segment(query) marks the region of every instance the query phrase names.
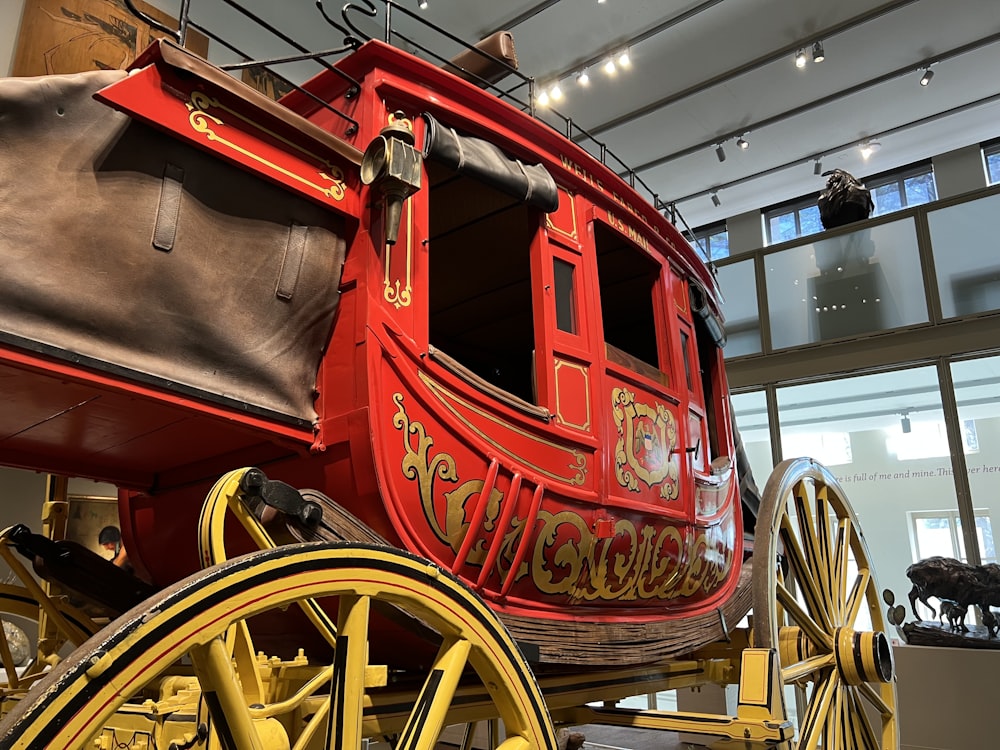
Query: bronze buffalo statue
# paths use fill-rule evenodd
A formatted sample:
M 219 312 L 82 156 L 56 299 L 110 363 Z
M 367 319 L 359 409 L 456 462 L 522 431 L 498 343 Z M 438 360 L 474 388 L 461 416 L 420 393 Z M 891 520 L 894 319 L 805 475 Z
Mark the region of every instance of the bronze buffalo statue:
M 986 602 L 1000 604 L 1000 565 L 976 566 L 951 558 L 935 556 L 920 561 L 909 566 L 905 572 L 913 585 L 908 597 L 914 617 L 920 619 L 914 606 L 918 599 L 936 615 L 934 607 L 927 601 L 931 596 L 954 603 L 963 613 L 970 605 L 979 605 Z

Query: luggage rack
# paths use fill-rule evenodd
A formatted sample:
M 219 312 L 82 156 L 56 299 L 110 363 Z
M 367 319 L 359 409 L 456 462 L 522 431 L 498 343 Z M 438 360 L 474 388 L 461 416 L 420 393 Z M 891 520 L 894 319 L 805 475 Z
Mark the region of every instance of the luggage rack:
M 123 0 L 130 11 L 146 23 L 183 45 L 192 29 L 243 58 L 240 62 L 218 64 L 219 68 L 231 72 L 249 68 L 264 67 L 281 82 L 305 95 L 346 122 L 344 135 L 349 137 L 357 131 L 358 123 L 349 115 L 333 107 L 286 76 L 274 70 L 274 66 L 311 60 L 346 80 L 356 93 L 361 85 L 328 61 L 329 58 L 349 53 L 375 37 L 355 21 L 360 16 L 377 20 L 382 15 L 381 40 L 395 46 L 400 46 L 459 72 L 464 77 L 556 130 L 561 130 L 538 115 L 535 104 L 535 80 L 497 56 L 452 34 L 394 0 L 362 0 L 346 3 L 340 10 L 341 20 L 336 20 L 324 6 L 324 0 L 315 0 L 317 11 L 325 22 L 344 35 L 342 45 L 322 50 L 312 50 L 234 0 L 220 0 L 224 5 L 294 49 L 294 54 L 258 59 L 191 17 L 191 0 L 181 0 L 177 28 L 172 28 L 140 10 L 132 0 Z M 634 188 L 643 192 L 657 210 L 664 211 L 671 222 L 682 225 L 693 243 L 693 232 L 672 202 L 666 202 L 603 142 L 569 117 L 547 106 L 546 111 L 561 122 L 563 135 L 585 148 L 603 164 L 613 169 Z M 456 59 L 443 56 L 415 38 L 402 32 L 393 22 L 398 13 L 463 49 L 464 64 Z M 468 60 L 479 60 L 504 71 L 498 82 L 486 78 L 468 64 Z M 695 243 L 703 258 L 707 259 L 704 249 Z M 511 78 L 515 79 L 511 85 L 498 85 Z

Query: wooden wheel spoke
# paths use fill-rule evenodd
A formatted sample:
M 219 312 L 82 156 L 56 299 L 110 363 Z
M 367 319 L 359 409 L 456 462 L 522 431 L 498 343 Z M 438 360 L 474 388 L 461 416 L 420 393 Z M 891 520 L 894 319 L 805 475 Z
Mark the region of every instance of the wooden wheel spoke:
M 847 605 L 847 612 L 844 621 L 844 625 L 851 626 L 856 621 L 862 605 L 865 601 L 871 578 L 871 574 L 869 569 L 866 568 L 859 571 L 852 588 L 851 592 L 846 601 Z
M 865 697 L 868 701 L 882 716 L 889 717 L 894 714 L 893 709 L 885 702 L 880 694 L 869 684 L 863 683 L 857 687 L 861 695 Z
M 849 714 L 852 721 L 854 746 L 866 750 L 878 750 L 880 742 L 869 720 L 863 705 L 860 700 L 857 691 L 852 689 L 849 693 L 850 697 Z
M 333 750 L 360 747 L 363 739 L 361 734 L 364 691 L 364 674 L 367 663 L 368 633 L 371 599 L 366 596 L 343 595 L 339 599 L 337 631 L 333 674 L 330 691 L 330 709 L 327 719 L 327 729 L 326 746 Z
M 830 715 L 825 724 L 824 750 L 848 750 L 843 743 L 843 723 L 844 685 L 840 684 L 834 692 L 831 706 Z
M 433 750 L 446 723 L 447 713 L 467 662 L 471 647 L 468 641 L 451 638 L 446 640 L 442 645 L 396 745 L 396 750 Z
M 835 548 L 832 539 L 830 514 L 829 489 L 826 485 L 818 485 L 816 489 L 816 510 L 814 521 L 817 534 L 817 543 L 816 574 L 822 585 L 832 619 L 835 623 L 839 616 L 839 604 L 837 597 Z
M 831 654 L 818 655 L 820 656 L 811 657 L 782 669 L 782 677 L 785 683 L 790 683 L 800 679 L 808 675 L 820 672 L 824 669 L 835 665 L 835 657 Z
M 820 540 L 819 528 L 823 525 L 809 500 L 806 484 L 803 480 L 797 484 L 794 494 L 798 526 L 801 534 L 800 541 L 807 565 L 803 577 L 802 587 L 806 590 L 807 584 L 812 587 L 817 603 L 817 610 L 822 609 L 827 615 L 825 619 L 828 627 L 832 627 L 832 602 L 827 584 L 828 576 L 825 569 L 825 558 L 822 551 L 823 545 Z
M 232 750 L 263 750 L 263 746 L 252 721 L 249 709 L 233 667 L 231 656 L 221 637 L 216 637 L 206 644 L 193 647 L 190 652 L 193 667 L 201 686 L 203 699 L 212 718 L 212 723 L 224 746 Z
M 813 575 L 802 545 L 792 529 L 790 521 L 786 517 L 783 521 L 782 527 L 783 531 L 782 539 L 789 564 L 791 576 L 800 589 L 808 610 L 824 628 L 827 632 L 832 631 L 832 621 L 823 596 L 816 586 L 816 579 Z
M 10 648 L 10 646 L 4 626 L 4 620 L 0 618 L 0 658 L 6 675 L 8 688 L 17 688 L 19 684 L 19 680 L 17 671 Z
M 839 518 L 837 534 L 834 552 L 835 558 L 834 566 L 836 587 L 835 592 L 835 599 L 838 604 L 839 616 L 835 621 L 836 625 L 842 626 L 852 621 L 847 614 L 849 607 L 847 603 L 847 579 L 849 564 L 850 548 L 853 531 L 853 527 L 849 518 Z
M 801 606 L 790 591 L 784 585 L 778 585 L 776 591 L 778 601 L 783 607 L 792 624 L 798 625 L 812 642 L 823 651 L 830 653 L 833 649 L 833 640 L 829 630 L 812 618 Z
M 811 700 L 801 723 L 798 749 L 803 750 L 815 750 L 819 747 L 824 735 L 825 722 L 829 720 L 830 707 L 834 694 L 839 683 L 839 678 L 836 670 L 831 670 L 815 683 Z

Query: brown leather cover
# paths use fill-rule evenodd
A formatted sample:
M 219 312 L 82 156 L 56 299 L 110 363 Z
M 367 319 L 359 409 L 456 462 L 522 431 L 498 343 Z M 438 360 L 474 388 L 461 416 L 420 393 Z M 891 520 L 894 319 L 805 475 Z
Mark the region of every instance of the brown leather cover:
M 92 100 L 92 93 L 126 75 L 119 71 L 98 71 L 65 76 L 0 80 L 0 338 L 96 366 L 162 385 L 282 415 L 294 421 L 314 419 L 313 400 L 317 367 L 334 318 L 345 249 L 343 218 Z
M 518 63 L 512 34 L 508 31 L 498 31 L 483 39 L 474 46 L 480 52 L 466 50 L 451 59 L 445 69 L 459 77 L 477 84 L 497 82 L 518 68 Z

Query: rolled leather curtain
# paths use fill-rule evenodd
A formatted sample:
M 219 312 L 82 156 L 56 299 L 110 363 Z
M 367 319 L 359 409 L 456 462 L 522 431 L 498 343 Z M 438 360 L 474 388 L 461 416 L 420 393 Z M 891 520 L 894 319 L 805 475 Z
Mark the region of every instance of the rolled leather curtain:
M 459 134 L 452 128 L 444 126 L 431 115 L 424 112 L 423 116 L 427 124 L 423 151 L 424 157 L 441 163 L 464 175 L 475 178 L 501 191 L 548 213 L 556 211 L 558 207 L 558 194 L 555 182 L 545 167 L 539 164 L 530 165 L 510 157 L 495 145 L 482 139 Z

